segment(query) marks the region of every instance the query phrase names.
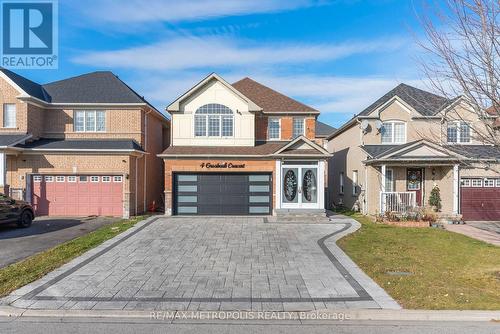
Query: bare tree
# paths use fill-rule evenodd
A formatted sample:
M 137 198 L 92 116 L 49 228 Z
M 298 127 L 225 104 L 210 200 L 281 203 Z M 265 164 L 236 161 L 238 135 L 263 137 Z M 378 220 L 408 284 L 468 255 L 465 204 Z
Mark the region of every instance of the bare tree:
M 500 146 L 500 92 L 499 88 L 500 76 L 500 0 L 439 0 L 425 3 L 423 12 L 419 14 L 425 33 L 426 38 L 418 42 L 424 50 L 424 54 L 419 61 L 426 76 L 433 88 L 452 101 L 458 96 L 463 96 L 462 102 L 467 104 L 479 118 L 481 122 L 471 123 L 472 132 L 481 142 Z

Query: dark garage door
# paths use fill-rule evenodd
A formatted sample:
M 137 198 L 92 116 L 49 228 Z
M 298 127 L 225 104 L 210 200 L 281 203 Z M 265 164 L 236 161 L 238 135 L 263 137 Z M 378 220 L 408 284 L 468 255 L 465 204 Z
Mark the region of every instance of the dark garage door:
M 221 173 L 216 174 L 198 173 L 196 174 L 174 174 L 174 214 L 179 215 L 266 215 L 271 214 L 272 200 L 272 179 L 270 173 L 263 174 Z
M 500 179 L 492 179 L 470 178 L 470 179 L 461 179 L 461 211 L 464 220 L 475 221 L 500 221 Z

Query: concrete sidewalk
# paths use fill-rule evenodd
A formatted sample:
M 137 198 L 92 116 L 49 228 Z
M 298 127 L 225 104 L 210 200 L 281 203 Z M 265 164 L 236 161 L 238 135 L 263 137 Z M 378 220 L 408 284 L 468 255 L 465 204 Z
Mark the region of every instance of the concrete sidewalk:
M 296 312 L 229 311 L 137 311 L 115 310 L 45 310 L 23 309 L 3 305 L 0 309 L 0 317 L 15 318 L 49 318 L 53 317 L 64 318 L 128 319 L 146 319 L 174 323 L 182 321 L 206 321 L 210 322 L 247 323 L 264 322 L 262 323 L 290 322 L 305 323 L 319 321 L 343 321 L 347 320 L 360 321 L 441 321 L 472 322 L 500 322 L 500 311 L 450 310 L 415 310 L 365 309 L 336 309 Z
M 500 234 L 488 231 L 474 227 L 470 225 L 465 225 L 445 224 L 444 226 L 446 230 L 457 233 L 462 234 L 467 236 L 493 245 L 500 246 Z

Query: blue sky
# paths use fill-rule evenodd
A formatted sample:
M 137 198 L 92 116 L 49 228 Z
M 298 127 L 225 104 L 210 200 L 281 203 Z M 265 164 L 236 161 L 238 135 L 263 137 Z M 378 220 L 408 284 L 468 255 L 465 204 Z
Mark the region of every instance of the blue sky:
M 425 88 L 416 58 L 418 51 L 415 40 L 421 33 L 415 11 L 419 11 L 420 0 L 271 0 L 263 1 L 231 0 L 162 0 L 116 0 L 59 0 L 59 70 L 43 70 L 17 71 L 40 84 L 96 70 L 112 70 L 160 110 L 210 72 L 217 72 L 230 82 L 248 76 L 316 108 L 323 112 L 319 119 L 336 127 L 340 125 L 400 82 L 404 82 Z

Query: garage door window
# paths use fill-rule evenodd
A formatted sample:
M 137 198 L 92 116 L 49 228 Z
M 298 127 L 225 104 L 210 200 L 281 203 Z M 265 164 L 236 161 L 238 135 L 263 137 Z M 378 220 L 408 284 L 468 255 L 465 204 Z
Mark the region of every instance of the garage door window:
M 482 187 L 483 183 L 481 182 L 484 180 L 480 179 L 472 179 L 471 184 L 472 187 Z
M 500 187 L 500 179 L 496 179 L 496 187 Z
M 114 176 L 113 181 L 116 182 L 122 182 L 122 176 Z
M 80 176 L 79 179 L 80 183 L 84 183 L 87 182 L 87 176 Z
M 56 176 L 56 182 L 63 183 L 61 182 L 65 182 L 65 177 L 63 176 Z
M 45 182 L 53 182 L 53 176 L 45 176 Z
M 484 187 L 495 187 L 495 179 L 484 179 Z
M 98 182 L 99 182 L 99 177 L 97 176 L 91 176 L 90 181 L 95 183 Z
M 469 179 L 462 179 L 461 182 L 461 186 L 464 187 L 470 187 L 471 185 L 471 180 Z
M 38 176 L 33 176 L 33 181 L 36 182 L 41 182 L 42 180 L 42 176 L 40 176 L 36 175 Z
M 109 176 L 103 176 L 102 178 L 102 182 L 108 183 L 111 182 L 111 177 Z
M 76 176 L 68 176 L 68 182 L 73 183 L 75 183 L 77 180 Z

